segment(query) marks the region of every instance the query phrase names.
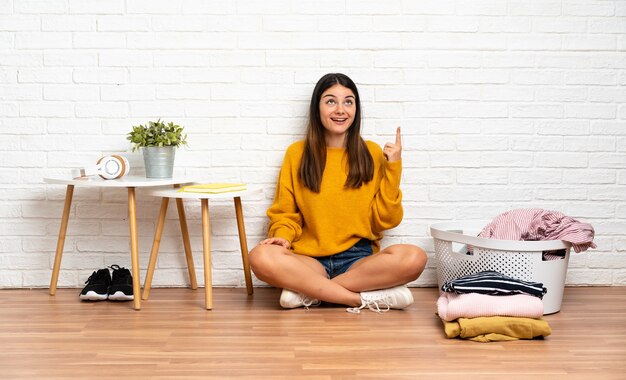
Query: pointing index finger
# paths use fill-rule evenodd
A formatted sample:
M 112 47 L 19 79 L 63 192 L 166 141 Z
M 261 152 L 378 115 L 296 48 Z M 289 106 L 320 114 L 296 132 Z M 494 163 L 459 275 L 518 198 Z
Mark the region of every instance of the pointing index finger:
M 395 144 L 401 146 L 401 131 L 400 127 L 397 127 L 396 133 L 396 137 Z

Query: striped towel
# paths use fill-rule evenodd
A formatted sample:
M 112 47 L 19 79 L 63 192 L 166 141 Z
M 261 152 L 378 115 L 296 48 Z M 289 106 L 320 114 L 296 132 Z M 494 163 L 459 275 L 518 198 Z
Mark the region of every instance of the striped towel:
M 540 298 L 548 291 L 542 283 L 525 281 L 510 277 L 495 271 L 484 271 L 475 274 L 469 275 L 453 280 L 447 281 L 442 285 L 441 290 L 445 292 L 450 292 L 459 294 L 472 293 L 495 295 L 528 294 Z

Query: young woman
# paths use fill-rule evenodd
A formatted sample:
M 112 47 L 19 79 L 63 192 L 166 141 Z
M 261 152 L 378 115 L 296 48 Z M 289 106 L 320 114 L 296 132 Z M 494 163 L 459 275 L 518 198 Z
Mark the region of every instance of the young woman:
M 383 149 L 371 141 L 364 141 L 360 134 L 361 124 L 361 107 L 357 87 L 347 75 L 335 73 L 323 76 L 316 85 L 311 98 L 306 139 L 295 143 L 288 147 L 280 173 L 273 203 L 267 211 L 270 222 L 268 238 L 260 242 L 250 253 L 250 264 L 258 279 L 283 289 L 279 302 L 283 308 L 308 307 L 323 301 L 350 306 L 348 311 L 357 312 L 366 307 L 376 311 L 405 308 L 414 302 L 412 294 L 405 284 L 418 278 L 426 265 L 427 257 L 422 249 L 412 245 L 399 244 L 379 249 L 383 231 L 398 226 L 403 216 L 400 187 L 402 150 L 400 128 L 396 132 L 395 143 L 386 143 Z

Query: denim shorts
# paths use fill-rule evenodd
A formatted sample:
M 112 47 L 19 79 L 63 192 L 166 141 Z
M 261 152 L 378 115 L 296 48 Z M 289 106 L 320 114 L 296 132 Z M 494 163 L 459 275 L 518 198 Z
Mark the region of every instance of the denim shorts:
M 333 278 L 344 273 L 356 262 L 361 259 L 371 255 L 373 253 L 372 242 L 367 239 L 361 239 L 352 247 L 345 251 L 333 255 L 321 257 L 315 257 L 324 267 L 329 278 Z

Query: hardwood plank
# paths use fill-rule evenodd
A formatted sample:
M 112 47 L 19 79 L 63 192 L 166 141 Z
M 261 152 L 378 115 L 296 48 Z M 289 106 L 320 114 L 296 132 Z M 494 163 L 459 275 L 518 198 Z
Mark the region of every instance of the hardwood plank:
M 445 338 L 441 323 L 435 314 L 438 292 L 433 288 L 412 288 L 416 302 L 409 309 L 381 314 L 365 311 L 357 315 L 348 313 L 340 306 L 325 306 L 309 309 L 282 310 L 278 304 L 279 290 L 271 288 L 256 288 L 253 296 L 247 296 L 246 289 L 214 288 L 214 310 L 204 310 L 204 289 L 193 290 L 182 288 L 154 289 L 149 300 L 142 303 L 142 311 L 135 311 L 126 303 L 102 302 L 79 302 L 79 289 L 58 289 L 56 297 L 49 296 L 46 289 L 0 290 L 0 379 L 83 379 L 87 378 L 176 379 L 217 379 L 232 378 L 269 379 L 413 379 L 418 375 L 440 379 L 527 379 L 535 375 L 551 379 L 625 379 L 626 369 L 626 287 L 566 287 L 562 311 L 545 317 L 554 332 L 544 340 L 480 343 Z

